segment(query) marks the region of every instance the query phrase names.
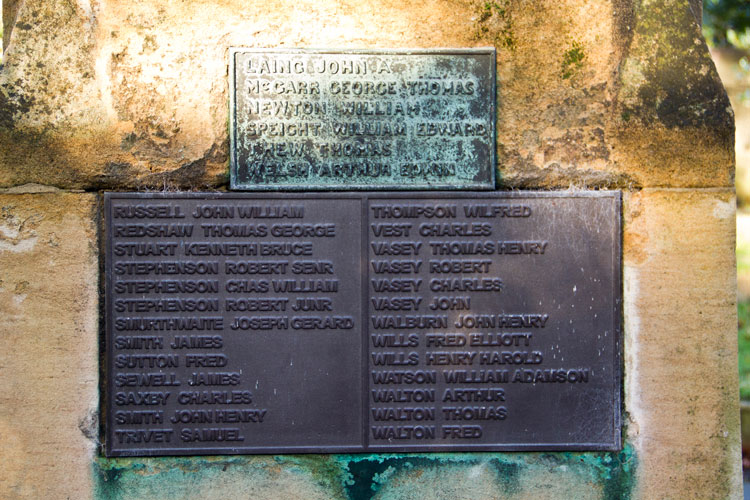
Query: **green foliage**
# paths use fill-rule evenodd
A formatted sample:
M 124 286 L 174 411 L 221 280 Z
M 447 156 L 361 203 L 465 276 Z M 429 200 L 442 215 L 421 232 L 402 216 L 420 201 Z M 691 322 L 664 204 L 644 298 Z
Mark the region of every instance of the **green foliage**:
M 705 0 L 703 12 L 703 34 L 709 44 L 716 46 L 733 46 L 741 48 L 750 48 L 750 2 L 746 0 Z

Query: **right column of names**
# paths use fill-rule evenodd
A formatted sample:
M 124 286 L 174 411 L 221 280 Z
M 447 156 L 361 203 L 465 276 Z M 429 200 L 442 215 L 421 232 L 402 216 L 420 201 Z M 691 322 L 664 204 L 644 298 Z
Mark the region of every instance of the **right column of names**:
M 369 448 L 428 447 L 475 448 L 522 445 L 563 445 L 570 442 L 611 443 L 617 413 L 613 399 L 614 366 L 617 358 L 613 301 L 613 232 L 599 225 L 612 200 L 554 198 L 484 198 L 447 198 L 435 199 L 370 199 L 368 204 L 369 374 Z

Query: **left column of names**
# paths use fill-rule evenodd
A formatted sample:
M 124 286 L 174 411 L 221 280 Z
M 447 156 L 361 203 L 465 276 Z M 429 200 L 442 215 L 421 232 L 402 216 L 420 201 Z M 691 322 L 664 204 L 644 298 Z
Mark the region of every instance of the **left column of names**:
M 362 392 L 360 378 L 362 349 L 360 248 L 361 236 L 361 200 L 255 197 L 210 199 L 185 196 L 150 197 L 111 194 L 106 197 L 108 214 L 107 311 L 107 413 L 108 451 L 112 455 L 261 452 L 266 448 L 304 451 L 310 447 L 349 451 L 362 447 Z

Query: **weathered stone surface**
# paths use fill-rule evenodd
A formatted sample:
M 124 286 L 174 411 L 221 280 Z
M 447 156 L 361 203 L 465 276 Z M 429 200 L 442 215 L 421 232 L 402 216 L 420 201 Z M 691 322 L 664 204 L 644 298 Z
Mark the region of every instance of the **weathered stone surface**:
M 629 450 L 618 453 L 589 454 L 555 453 L 494 454 L 490 453 L 381 455 L 307 455 L 264 457 L 211 457 L 97 460 L 93 498 L 111 500 L 131 498 L 150 500 L 221 498 L 283 499 L 294 498 L 321 498 L 347 500 L 404 500 L 408 499 L 497 500 L 576 498 L 581 500 L 630 498 L 632 467 L 638 462 Z
M 98 277 L 95 196 L 86 194 L 54 194 L 0 195 L 0 329 L 3 341 L 0 358 L 0 498 L 6 499 L 29 498 L 88 498 L 92 487 L 91 463 L 98 438 Z
M 733 186 L 733 158 L 734 128 L 730 104 L 701 35 L 699 9 L 691 8 L 691 3 L 678 0 L 645 0 L 633 9 L 631 18 L 619 28 L 631 34 L 627 44 L 627 51 L 617 68 L 618 76 L 614 113 L 618 123 L 616 127 L 617 144 L 613 151 L 613 161 L 626 169 L 639 185 L 677 187 Z
M 583 2 L 579 0 L 520 2 L 509 0 L 438 0 L 431 2 L 362 1 L 287 1 L 241 2 L 236 0 L 178 3 L 160 0 L 146 2 L 45 0 L 41 2 L 10 2 L 4 67 L 0 71 L 0 187 L 34 182 L 66 188 L 133 187 L 218 187 L 227 183 L 227 58 L 229 46 L 371 48 L 496 46 L 498 50 L 498 183 L 511 187 L 623 186 L 730 186 L 732 182 L 732 114 L 701 35 L 689 0 Z
M 301 457 L 289 459 L 269 457 L 215 457 L 107 460 L 97 467 L 95 488 L 88 492 L 88 498 L 112 500 L 128 499 L 153 500 L 251 499 L 258 500 L 295 499 L 323 500 L 344 498 L 343 487 L 338 473 L 324 457 Z
M 541 466 L 533 460 L 504 469 L 502 463 L 498 463 L 491 459 L 486 459 L 467 463 L 457 462 L 417 468 L 387 471 L 380 481 L 382 485 L 377 493 L 373 498 L 379 500 L 409 500 L 415 498 L 430 500 L 474 499 L 499 500 L 518 500 L 529 499 L 550 500 L 562 498 L 575 498 L 579 500 L 596 500 L 602 498 L 604 490 L 597 477 L 585 466 L 575 467 L 571 471 L 566 467 L 559 471 L 547 464 Z
M 418 455 L 312 456 L 131 459 L 104 459 L 95 455 L 97 390 L 97 327 L 96 198 L 89 194 L 48 193 L 0 195 L 0 327 L 8 343 L 0 358 L 0 445 L 4 451 L 0 474 L 0 498 L 94 498 L 107 499 L 222 498 L 250 494 L 255 498 L 476 498 L 499 499 L 532 498 L 737 498 L 740 492 L 734 284 L 734 198 L 731 189 L 650 189 L 626 195 L 624 230 L 625 286 L 625 334 L 627 435 L 622 453 L 497 453 Z
M 625 400 L 629 438 L 639 458 L 636 488 L 638 498 L 648 499 L 659 498 L 739 498 L 741 493 L 734 248 L 735 228 L 735 200 L 732 190 L 645 190 L 626 197 L 624 242 Z

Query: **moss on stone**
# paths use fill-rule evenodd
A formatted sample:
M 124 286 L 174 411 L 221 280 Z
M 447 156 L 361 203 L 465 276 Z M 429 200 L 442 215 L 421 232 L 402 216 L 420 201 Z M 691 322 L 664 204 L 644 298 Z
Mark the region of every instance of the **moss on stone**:
M 569 47 L 564 53 L 561 63 L 561 70 L 560 74 L 563 79 L 569 79 L 579 70 L 583 67 L 583 63 L 586 56 L 581 43 L 577 41 L 573 41 Z
M 667 0 L 660 2 L 644 2 L 636 12 L 635 38 L 622 72 L 624 112 L 637 117 L 648 126 L 657 121 L 668 128 L 689 128 L 705 127 L 710 133 L 718 135 L 727 143 L 733 142 L 733 126 L 728 97 L 714 68 L 697 23 L 687 0 Z
M 513 31 L 513 24 L 511 15 L 510 0 L 501 0 L 499 1 L 486 1 L 480 2 L 477 6 L 477 16 L 478 24 L 475 38 L 479 40 L 488 38 L 492 39 L 494 45 L 500 46 L 512 51 L 516 49 L 516 43 Z

